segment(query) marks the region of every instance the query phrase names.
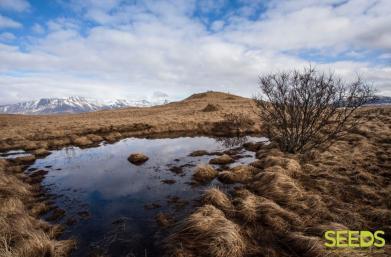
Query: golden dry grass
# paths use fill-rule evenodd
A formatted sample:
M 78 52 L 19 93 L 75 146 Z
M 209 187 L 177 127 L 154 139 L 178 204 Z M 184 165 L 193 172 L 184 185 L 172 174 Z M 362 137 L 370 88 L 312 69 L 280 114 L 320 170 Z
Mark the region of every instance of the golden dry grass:
M 214 226 L 205 226 L 203 230 L 194 229 L 195 225 L 211 218 L 198 214 L 206 205 L 209 210 L 213 204 L 219 211 L 210 216 L 217 220 L 226 219 L 233 223 L 241 236 L 241 241 L 245 244 L 236 251 L 234 256 L 278 256 L 389 256 L 391 249 L 389 244 L 391 227 L 391 107 L 365 108 L 358 114 L 363 116 L 364 122 L 356 130 L 337 141 L 326 151 L 314 150 L 305 154 L 283 154 L 272 144 L 261 148 L 256 154 L 258 159 L 250 165 L 259 171 L 245 173 L 244 180 L 234 180 L 242 182 L 245 186 L 237 189 L 233 195 L 227 195 L 215 188 L 205 193 L 202 204 L 206 204 L 188 218 L 181 222 L 180 229 L 174 230 L 167 245 L 170 253 L 174 253 L 178 256 L 219 256 L 214 253 L 226 250 L 224 243 L 219 251 L 206 248 L 204 240 L 198 243 L 199 236 L 205 240 L 205 235 L 212 235 L 221 240 L 225 233 L 220 234 L 216 231 L 234 229 L 228 221 Z M 378 252 L 349 249 L 337 251 L 331 251 L 324 246 L 323 233 L 327 230 L 385 230 L 387 245 Z M 222 172 L 218 176 L 227 176 L 229 183 L 234 174 L 231 170 Z M 190 228 L 191 234 L 187 233 Z
M 154 134 L 171 133 L 206 134 L 224 134 L 228 132 L 214 129 L 218 123 L 224 119 L 224 115 L 230 113 L 243 114 L 252 120 L 256 118 L 254 102 L 249 99 L 218 92 L 210 92 L 194 95 L 182 101 L 148 108 L 129 108 L 117 110 L 101 111 L 89 113 L 65 115 L 42 115 L 38 116 L 16 115 L 0 115 L 0 150 L 15 149 L 21 149 L 32 150 L 40 148 L 44 149 L 61 147 L 72 144 L 85 147 L 98 142 L 103 139 L 109 142 L 114 142 L 122 138 L 141 135 L 150 136 Z M 217 110 L 205 112 L 205 108 L 209 106 L 218 106 Z M 246 130 L 253 132 L 260 131 L 256 126 Z
M 177 228 L 177 232 L 170 240 L 173 242 L 177 242 L 186 247 L 184 252 L 192 252 L 192 256 L 209 256 L 224 257 L 228 256 L 235 257 L 242 256 L 245 249 L 244 239 L 240 233 L 239 226 L 230 220 L 226 218 L 223 212 L 212 205 L 204 205 L 179 224 Z M 171 256 L 189 256 L 183 253 L 183 249 L 179 248 L 171 252 Z
M 325 230 L 339 228 L 358 230 L 383 229 L 387 235 L 391 235 L 391 182 L 391 107 L 375 107 L 359 110 L 366 121 L 352 133 L 337 141 L 326 151 L 315 150 L 303 155 L 282 154 L 273 143 L 267 146 L 246 146 L 255 151 L 257 159 L 249 166 L 244 166 L 221 172 L 221 180 L 243 183 L 243 188 L 238 188 L 232 196 L 217 189 L 208 190 L 202 199 L 203 205 L 186 219 L 179 223 L 167 243 L 168 249 L 167 256 L 199 257 L 206 256 L 247 256 L 386 256 L 391 247 L 386 246 L 385 253 L 370 254 L 366 252 L 353 251 L 349 253 L 331 252 L 323 247 L 322 235 Z M 205 93 L 192 96 L 184 101 L 151 108 L 130 108 L 121 110 L 72 115 L 40 116 L 0 115 L 0 150 L 19 149 L 34 151 L 38 157 L 47 154 L 46 150 L 72 144 L 87 147 L 103 140 L 114 142 L 125 137 L 142 135 L 147 136 L 164 133 L 207 134 L 223 135 L 229 133 L 218 126 L 226 113 L 242 113 L 256 122 L 255 105 L 251 100 L 221 93 Z M 35 197 L 37 186 L 25 184 L 28 180 L 23 173 L 24 164 L 34 162 L 35 157 L 25 157 L 13 163 L 0 161 L 0 256 L 11 257 L 65 256 L 73 245 L 73 241 L 59 241 L 55 239 L 60 229 L 40 220 L 35 216 L 47 208 L 43 202 L 38 203 Z M 209 103 L 218 106 L 218 110 L 208 112 L 202 111 Z M 251 127 L 247 132 L 259 132 L 259 123 Z
M 42 256 L 53 257 L 63 257 L 68 256 L 69 252 L 74 246 L 73 240 L 55 240 L 62 229 L 58 226 L 53 226 L 37 218 L 38 214 L 47 207 L 44 203 L 37 203 L 33 195 L 37 193 L 35 186 L 24 183 L 21 179 L 25 179 L 23 174 L 14 174 L 10 173 L 12 165 L 9 161 L 0 160 L 0 257 L 38 257 Z
M 213 180 L 218 174 L 218 173 L 211 165 L 203 164 L 198 164 L 196 168 L 194 173 L 192 177 L 193 181 L 199 183 L 204 183 Z

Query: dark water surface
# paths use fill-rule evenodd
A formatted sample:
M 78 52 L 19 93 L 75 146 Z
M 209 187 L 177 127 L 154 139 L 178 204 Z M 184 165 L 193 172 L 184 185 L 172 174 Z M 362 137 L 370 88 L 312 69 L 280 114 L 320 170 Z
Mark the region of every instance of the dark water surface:
M 49 171 L 43 182 L 45 188 L 51 193 L 56 195 L 55 204 L 66 211 L 66 215 L 57 222 L 72 224 L 68 226 L 63 236 L 65 238 L 75 237 L 78 242 L 78 247 L 73 253 L 74 257 L 88 256 L 92 252 L 102 253 L 108 256 L 160 256 L 157 243 L 164 234 L 155 221 L 155 216 L 161 212 L 169 214 L 176 220 L 192 210 L 195 200 L 205 188 L 216 185 L 222 188 L 226 187 L 216 180 L 207 185 L 199 186 L 194 186 L 189 183 L 196 165 L 200 163 L 205 163 L 216 156 L 189 157 L 190 153 L 195 150 L 222 151 L 244 142 L 231 139 L 217 139 L 205 137 L 182 137 L 171 139 L 147 139 L 131 138 L 120 141 L 114 144 L 102 144 L 96 148 L 81 149 L 77 147 L 72 147 L 57 151 L 43 159 L 39 159 L 31 168 L 45 169 Z M 127 157 L 134 152 L 141 152 L 150 157 L 149 161 L 139 167 L 128 162 Z M 241 149 L 240 158 L 233 166 L 253 161 L 255 154 Z M 182 167 L 183 173 L 177 174 L 169 169 L 175 166 Z M 246 137 L 246 141 L 264 141 L 265 138 Z M 175 180 L 175 184 L 166 184 L 161 180 Z M 156 204 L 155 208 L 149 208 L 152 204 Z

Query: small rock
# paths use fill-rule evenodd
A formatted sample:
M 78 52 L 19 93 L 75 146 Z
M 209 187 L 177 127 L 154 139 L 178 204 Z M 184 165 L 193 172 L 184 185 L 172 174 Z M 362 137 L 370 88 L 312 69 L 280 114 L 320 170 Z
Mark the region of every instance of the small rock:
M 128 158 L 128 161 L 135 165 L 140 165 L 146 162 L 146 161 L 150 158 L 145 155 L 141 153 L 135 153 L 131 154 Z

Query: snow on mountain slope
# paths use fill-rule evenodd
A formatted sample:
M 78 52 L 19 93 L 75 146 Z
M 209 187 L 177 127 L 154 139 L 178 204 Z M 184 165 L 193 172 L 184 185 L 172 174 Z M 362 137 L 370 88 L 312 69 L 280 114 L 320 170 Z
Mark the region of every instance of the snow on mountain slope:
M 130 101 L 122 99 L 117 99 L 113 101 L 100 101 L 76 96 L 72 96 L 67 98 L 42 98 L 42 99 L 14 104 L 0 106 L 0 113 L 19 114 L 48 114 L 71 113 L 78 113 L 96 111 L 100 110 L 115 109 L 129 107 L 146 107 L 166 103 L 161 101 L 155 102 L 150 102 L 146 100 L 140 100 Z

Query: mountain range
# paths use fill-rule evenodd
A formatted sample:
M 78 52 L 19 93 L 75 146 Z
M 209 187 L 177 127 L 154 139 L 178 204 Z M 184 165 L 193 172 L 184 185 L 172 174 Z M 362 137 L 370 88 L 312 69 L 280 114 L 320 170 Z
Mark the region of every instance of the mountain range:
M 147 107 L 169 103 L 167 99 L 160 99 L 155 101 L 141 100 L 135 100 L 131 101 L 122 99 L 118 99 L 111 101 L 100 101 L 83 97 L 75 96 L 65 98 L 42 98 L 42 99 L 0 106 L 0 113 L 15 114 L 27 114 L 31 115 L 47 114 L 76 113 L 90 112 L 94 111 L 116 109 L 130 107 Z M 387 105 L 391 104 L 391 97 L 385 96 L 378 96 L 366 105 Z
M 49 114 L 72 113 L 79 113 L 122 108 L 131 107 L 146 107 L 168 103 L 166 99 L 159 100 L 152 102 L 145 100 L 137 100 L 131 101 L 122 99 L 118 99 L 111 101 L 100 101 L 77 96 L 73 96 L 65 98 L 42 98 L 42 99 L 0 106 L 0 113 L 17 114 Z

